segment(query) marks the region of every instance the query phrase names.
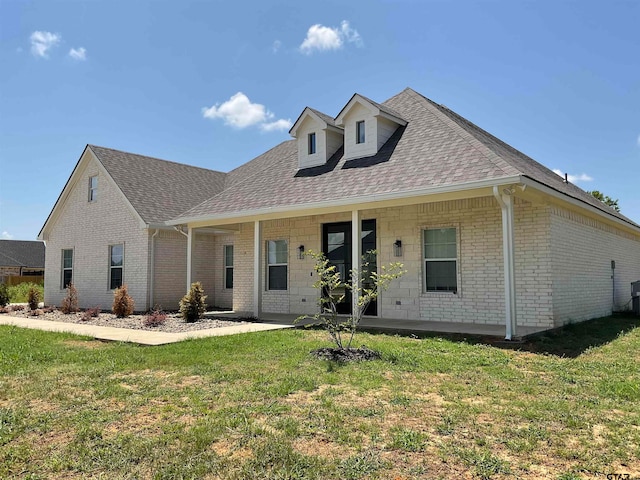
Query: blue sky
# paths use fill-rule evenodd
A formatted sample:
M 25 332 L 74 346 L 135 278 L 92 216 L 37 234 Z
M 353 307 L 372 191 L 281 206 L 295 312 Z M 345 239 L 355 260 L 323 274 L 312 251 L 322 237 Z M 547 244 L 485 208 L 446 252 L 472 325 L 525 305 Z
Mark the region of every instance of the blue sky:
M 380 102 L 409 86 L 438 103 L 442 103 L 548 167 L 569 173 L 586 190 L 599 190 L 619 201 L 623 213 L 640 223 L 640 1 L 365 1 L 312 2 L 124 1 L 33 1 L 1 0 L 0 11 L 0 238 L 35 239 L 86 144 L 90 143 L 227 172 L 290 137 L 287 129 L 307 105 L 335 116 L 355 91 Z

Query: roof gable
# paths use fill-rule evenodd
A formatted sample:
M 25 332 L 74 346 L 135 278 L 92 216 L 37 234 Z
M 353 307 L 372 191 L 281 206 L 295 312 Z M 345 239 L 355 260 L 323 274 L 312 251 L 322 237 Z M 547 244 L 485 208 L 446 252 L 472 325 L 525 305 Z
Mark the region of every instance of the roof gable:
M 390 120 L 402 126 L 406 125 L 407 121 L 401 116 L 401 114 L 389 107 L 375 102 L 357 93 L 355 93 L 335 118 L 335 124 L 339 126 L 344 126 L 344 119 L 355 104 L 359 104 L 371 112 L 373 116 L 381 116 Z
M 292 137 L 296 137 L 298 130 L 305 121 L 306 119 L 310 119 L 320 125 L 322 129 L 326 129 L 330 128 L 336 131 L 342 130 L 336 126 L 333 118 L 319 111 L 306 106 L 305 108 L 289 131 L 289 132 Z

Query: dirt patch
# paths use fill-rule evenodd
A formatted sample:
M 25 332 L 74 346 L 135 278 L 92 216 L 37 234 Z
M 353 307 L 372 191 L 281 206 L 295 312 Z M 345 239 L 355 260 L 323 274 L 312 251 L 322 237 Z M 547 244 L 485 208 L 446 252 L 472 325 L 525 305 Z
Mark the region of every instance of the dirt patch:
M 350 447 L 340 444 L 335 443 L 323 438 L 300 438 L 293 442 L 292 447 L 301 454 L 308 456 L 318 456 L 330 459 L 344 459 L 356 453 L 356 450 Z
M 351 362 L 376 360 L 381 358 L 381 354 L 365 347 L 355 348 L 340 348 L 327 347 L 318 349 L 311 352 L 311 355 L 319 359 L 334 361 L 342 363 Z
M 105 347 L 107 343 L 103 342 L 94 340 L 68 340 L 61 342 L 64 345 L 72 347 L 78 347 L 86 349 L 97 349 Z

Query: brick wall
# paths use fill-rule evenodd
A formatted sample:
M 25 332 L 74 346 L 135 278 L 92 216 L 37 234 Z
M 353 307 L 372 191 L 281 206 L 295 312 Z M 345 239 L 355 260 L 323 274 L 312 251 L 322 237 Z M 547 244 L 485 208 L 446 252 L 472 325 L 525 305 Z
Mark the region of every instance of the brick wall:
M 90 159 L 78 173 L 78 181 L 72 185 L 68 197 L 63 202 L 59 216 L 53 221 L 48 235 L 45 265 L 45 303 L 49 305 L 59 305 L 67 292 L 61 288 L 61 249 L 74 249 L 73 281 L 78 290 L 78 296 L 81 307 L 99 306 L 106 310 L 111 308 L 113 301 L 113 291 L 109 290 L 109 245 L 124 244 L 124 282 L 129 286 L 129 294 L 133 297 L 136 310 L 145 310 L 147 306 L 148 260 L 149 235 L 125 203 L 119 190 L 105 175 L 101 174 L 96 163 Z M 98 194 L 96 202 L 88 202 L 88 177 L 98 175 Z
M 630 298 L 630 282 L 640 280 L 640 237 L 624 233 L 617 229 L 575 213 L 554 206 L 551 210 L 551 233 L 553 276 L 553 311 L 556 326 L 572 322 L 608 315 L 614 310 L 627 309 Z M 616 268 L 612 273 L 611 260 L 616 261 Z

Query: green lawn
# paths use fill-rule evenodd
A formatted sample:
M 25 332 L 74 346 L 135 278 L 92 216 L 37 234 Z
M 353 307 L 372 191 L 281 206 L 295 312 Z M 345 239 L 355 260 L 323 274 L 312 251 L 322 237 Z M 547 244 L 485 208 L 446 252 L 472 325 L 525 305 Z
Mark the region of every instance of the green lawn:
M 383 360 L 342 365 L 312 359 L 309 350 L 328 345 L 324 332 L 309 330 L 285 330 L 197 340 L 159 347 L 143 347 L 120 343 L 104 343 L 70 335 L 0 327 L 0 478 L 263 479 L 358 479 L 471 478 L 578 479 L 613 473 L 640 475 L 640 320 L 615 316 L 568 329 L 563 334 L 544 337 L 512 349 L 483 344 L 474 339 L 414 338 L 386 335 L 359 334 L 355 341 L 383 352 Z

